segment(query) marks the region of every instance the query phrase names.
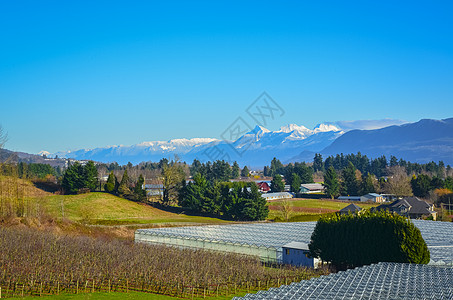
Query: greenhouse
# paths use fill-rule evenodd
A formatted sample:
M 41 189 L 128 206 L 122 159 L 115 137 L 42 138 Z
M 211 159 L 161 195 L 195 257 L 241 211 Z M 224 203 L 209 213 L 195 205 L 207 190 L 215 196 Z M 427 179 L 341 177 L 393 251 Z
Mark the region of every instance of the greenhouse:
M 248 294 L 242 298 L 238 297 L 232 298 L 237 300 L 241 299 L 246 300 L 276 299 L 280 300 L 291 299 L 371 299 L 375 300 L 386 299 L 401 299 L 405 300 L 424 299 L 453 299 L 453 268 L 411 264 L 386 263 L 372 265 L 345 271 L 295 283 L 277 288 L 272 288 L 267 291 L 260 291 L 255 294 Z
M 138 229 L 135 234 L 135 241 L 189 248 L 200 248 L 219 251 L 224 251 L 257 256 L 266 262 L 282 262 L 282 247 L 287 244 L 293 242 L 309 243 L 316 222 L 291 222 L 289 223 L 253 223 L 226 225 L 193 226 L 147 229 Z M 413 220 L 414 224 L 419 228 L 427 244 L 431 254 L 431 264 L 446 265 L 453 265 L 453 223 L 431 221 Z
M 294 241 L 301 241 L 308 244 L 316 222 L 296 222 L 294 223 L 251 223 L 245 224 L 223 225 L 193 226 L 152 229 L 138 229 L 135 234 L 135 240 L 139 242 L 146 242 L 154 244 L 162 244 L 190 248 L 200 248 L 220 251 L 224 251 L 257 256 L 262 260 L 266 262 L 281 262 L 282 256 L 282 246 Z

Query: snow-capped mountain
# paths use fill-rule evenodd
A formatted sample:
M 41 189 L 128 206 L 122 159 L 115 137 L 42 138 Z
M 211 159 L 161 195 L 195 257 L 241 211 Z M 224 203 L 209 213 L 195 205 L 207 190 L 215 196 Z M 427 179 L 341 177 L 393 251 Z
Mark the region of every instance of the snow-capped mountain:
M 87 159 L 105 162 L 111 162 L 115 161 L 121 164 L 129 162 L 136 163 L 143 161 L 156 161 L 164 157 L 173 158 L 175 154 L 184 161 L 189 162 L 196 158 L 202 161 L 224 159 L 254 166 L 266 164 L 274 157 L 278 157 L 283 160 L 299 154 L 302 150 L 319 151 L 332 143 L 336 138 L 344 133 L 341 129 L 333 125 L 321 124 L 312 129 L 294 124 L 290 124 L 275 131 L 271 131 L 261 126 L 257 126 L 234 141 L 224 141 L 212 138 L 177 139 L 167 141 L 158 141 L 144 142 L 130 146 L 110 146 L 102 148 L 88 149 L 55 153 L 60 157 L 80 159 Z

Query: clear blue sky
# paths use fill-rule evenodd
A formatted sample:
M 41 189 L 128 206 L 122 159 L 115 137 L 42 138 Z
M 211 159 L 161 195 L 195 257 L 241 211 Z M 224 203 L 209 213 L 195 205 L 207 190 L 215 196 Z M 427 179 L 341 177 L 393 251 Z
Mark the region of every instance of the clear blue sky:
M 0 123 L 10 136 L 5 148 L 35 153 L 41 150 L 55 151 L 121 144 L 128 145 L 146 141 L 188 137 L 217 137 L 239 116 L 243 116 L 248 105 L 265 90 L 286 110 L 284 115 L 266 126 L 272 130 L 291 122 L 310 127 L 324 121 L 391 118 L 416 121 L 422 118 L 453 118 L 453 11 L 451 1 L 382 1 L 366 4 L 362 1 L 150 1 L 0 1 Z

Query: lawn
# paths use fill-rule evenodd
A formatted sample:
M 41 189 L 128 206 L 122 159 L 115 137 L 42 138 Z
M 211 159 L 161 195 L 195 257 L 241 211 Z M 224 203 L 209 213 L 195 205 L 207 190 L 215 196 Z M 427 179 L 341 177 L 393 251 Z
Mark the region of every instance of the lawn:
M 76 294 L 67 294 L 59 295 L 45 296 L 37 298 L 36 296 L 29 296 L 21 298 L 22 299 L 35 300 L 33 299 L 52 300 L 105 300 L 109 299 L 116 300 L 114 299 L 123 300 L 121 299 L 130 300 L 169 300 L 188 299 L 186 298 L 181 298 L 173 297 L 165 295 L 161 295 L 139 292 L 121 293 L 117 292 L 113 292 L 109 293 L 105 292 L 106 293 L 98 293 Z M 231 299 L 233 296 L 219 296 L 217 297 L 207 297 L 206 299 L 217 300 L 224 300 Z M 244 296 L 247 292 L 243 292 L 236 295 L 237 296 Z M 205 298 L 194 297 L 193 299 L 205 299 Z M 256 292 L 255 290 L 250 292 Z
M 65 218 L 74 221 L 82 221 L 88 224 L 107 225 L 142 224 L 163 223 L 223 223 L 227 221 L 215 218 L 196 216 L 191 216 L 183 214 L 179 214 L 158 209 L 148 205 L 127 200 L 107 193 L 94 192 L 92 193 L 76 195 L 54 195 L 48 196 L 42 199 L 44 205 L 48 213 L 58 219 Z

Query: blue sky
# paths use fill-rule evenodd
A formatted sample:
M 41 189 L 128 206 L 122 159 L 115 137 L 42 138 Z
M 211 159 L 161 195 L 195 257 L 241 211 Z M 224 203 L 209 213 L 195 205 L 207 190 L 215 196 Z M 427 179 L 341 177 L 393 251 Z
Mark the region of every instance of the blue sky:
M 289 123 L 312 127 L 323 121 L 374 119 L 390 118 L 416 121 L 422 118 L 453 118 L 453 7 L 450 1 L 383 1 L 367 4 L 362 1 L 184 1 L 1 1 L 0 10 L 0 123 L 10 138 L 5 148 L 34 153 L 44 149 L 52 152 L 117 144 L 131 145 L 144 141 L 199 137 L 218 137 L 265 90 L 285 111 L 284 115 L 268 123 L 267 127 L 272 130 Z

